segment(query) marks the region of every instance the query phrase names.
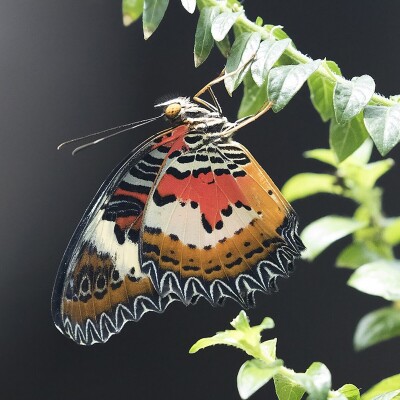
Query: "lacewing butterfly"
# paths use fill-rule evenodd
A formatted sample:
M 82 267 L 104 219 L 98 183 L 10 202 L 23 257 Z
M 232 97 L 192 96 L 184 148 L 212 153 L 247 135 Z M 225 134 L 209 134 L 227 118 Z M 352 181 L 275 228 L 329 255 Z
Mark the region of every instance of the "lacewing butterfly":
M 67 248 L 58 271 L 52 298 L 52 315 L 58 329 L 77 343 L 85 345 L 107 341 L 111 335 L 119 332 L 127 321 L 137 321 L 148 311 L 163 312 L 171 302 L 180 301 L 186 305 L 195 304 L 201 296 L 214 306 L 223 304 L 226 298 L 231 298 L 245 308 L 253 306 L 255 291 L 270 293 L 277 290 L 277 277 L 286 277 L 292 272 L 294 259 L 298 258 L 304 247 L 297 233 L 297 216 L 270 178 L 245 147 L 232 139 L 233 134 L 265 113 L 272 103 L 265 104 L 257 114 L 232 123 L 224 117 L 211 87 L 224 78 L 220 76 L 201 89 L 193 98 L 177 97 L 154 106 L 170 124 L 170 128 L 156 134 L 137 147 L 117 167 L 103 184 L 83 216 Z M 150 122 L 158 117 L 124 126 L 125 130 Z M 214 104 L 199 98 L 208 90 Z

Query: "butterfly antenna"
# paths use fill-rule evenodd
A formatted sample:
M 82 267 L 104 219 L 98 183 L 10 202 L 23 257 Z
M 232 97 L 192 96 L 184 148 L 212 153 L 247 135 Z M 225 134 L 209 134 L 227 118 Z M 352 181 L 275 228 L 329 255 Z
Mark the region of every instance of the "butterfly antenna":
M 100 131 L 87 135 L 69 140 L 62 143 L 56 148 L 59 150 L 64 146 L 68 144 L 72 143 L 105 133 L 119 129 L 127 127 L 129 128 L 121 130 L 117 132 L 107 136 L 103 138 L 79 147 L 75 149 L 73 153 L 78 149 L 82 147 L 86 147 L 97 143 L 103 140 L 121 133 L 149 123 L 163 116 L 159 114 L 159 116 L 139 121 L 132 122 Z

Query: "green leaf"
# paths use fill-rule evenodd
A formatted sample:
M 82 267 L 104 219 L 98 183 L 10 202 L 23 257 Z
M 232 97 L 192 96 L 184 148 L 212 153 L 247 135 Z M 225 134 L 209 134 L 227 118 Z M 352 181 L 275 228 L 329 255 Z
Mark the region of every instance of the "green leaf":
M 302 385 L 291 379 L 287 376 L 282 374 L 278 374 L 274 376 L 275 391 L 279 400 L 299 400 L 304 396 L 305 390 Z
M 194 353 L 201 349 L 218 344 L 222 344 L 236 347 L 244 351 L 249 355 L 254 356 L 252 350 L 259 345 L 261 336 L 260 334 L 262 330 L 274 328 L 274 321 L 270 318 L 265 318 L 260 325 L 256 326 L 250 327 L 246 313 L 242 310 L 239 314 L 231 323 L 235 330 L 228 330 L 218 333 L 212 337 L 204 338 L 199 340 L 193 345 L 189 351 L 189 353 Z
M 400 336 L 400 310 L 394 307 L 385 307 L 366 314 L 359 322 L 356 328 L 353 341 L 354 348 L 359 351 L 381 342 L 387 340 Z
M 340 163 L 357 150 L 368 137 L 368 133 L 364 125 L 362 114 L 359 115 L 341 125 L 337 123 L 335 119 L 332 119 L 330 125 L 329 139 L 331 148 L 334 150 Z
M 222 55 L 226 58 L 229 56 L 231 50 L 231 46 L 229 38 L 229 35 L 226 35 L 225 38 L 218 42 L 215 42 Z
M 352 384 L 345 384 L 345 385 L 338 389 L 338 392 L 342 394 L 346 397 L 347 400 L 359 400 L 360 398 L 360 393 L 358 388 Z
M 330 149 L 313 149 L 315 150 L 310 150 L 305 152 L 304 155 L 305 158 L 311 158 L 336 167 L 338 163 L 337 160 L 335 153 Z
M 212 49 L 214 44 L 214 40 L 211 34 L 211 29 L 212 23 L 215 18 L 219 13 L 219 7 L 206 7 L 201 10 L 200 15 L 197 26 L 195 36 L 194 55 L 194 59 L 195 67 L 200 66 L 208 57 Z
M 328 174 L 306 173 L 301 173 L 294 176 L 287 181 L 282 188 L 282 192 L 285 198 L 290 202 L 316 194 L 321 193 L 325 193 L 338 194 L 342 193 L 342 188 L 337 185 L 337 177 Z
M 352 164 L 353 165 L 365 165 L 370 159 L 372 152 L 373 148 L 373 144 L 372 140 L 368 138 L 368 139 L 364 141 L 362 145 L 343 162 L 342 161 L 341 167 Z
M 122 5 L 123 22 L 125 26 L 127 26 L 136 21 L 142 15 L 143 9 L 144 0 L 123 0 Z
M 356 242 L 349 245 L 342 250 L 337 258 L 336 263 L 336 267 L 341 267 L 355 269 L 364 264 L 380 259 L 382 256 L 373 251 L 363 242 Z
M 348 281 L 348 285 L 358 290 L 368 294 L 382 297 L 390 301 L 395 301 L 400 299 L 400 262 L 388 260 L 379 260 L 359 267 L 351 276 Z
M 230 74 L 236 71 L 238 71 L 232 75 L 227 75 L 224 80 L 225 86 L 230 96 L 234 90 L 239 86 L 250 67 L 250 60 L 255 56 L 261 40 L 261 35 L 258 33 L 250 33 L 246 32 L 239 35 L 234 42 L 226 64 L 226 74 Z
M 366 392 L 362 395 L 361 399 L 364 400 L 371 400 L 376 396 L 386 393 L 390 391 L 397 390 L 400 388 L 400 374 L 399 374 L 392 376 L 381 381 Z
M 400 217 L 398 217 L 390 220 L 388 220 L 388 223 L 383 232 L 383 238 L 388 244 L 393 245 L 391 246 L 398 245 L 400 242 Z
M 196 0 L 181 0 L 181 2 L 183 6 L 189 13 L 193 14 L 195 10 L 196 6 Z
M 363 76 L 354 78 L 350 81 L 344 80 L 341 82 L 337 82 L 335 86 L 333 100 L 335 115 L 337 123 L 342 124 L 350 120 L 361 112 L 369 102 L 375 90 L 375 83 L 372 77 L 364 74 Z
M 374 142 L 379 152 L 384 156 L 400 141 L 400 105 L 396 105 L 391 107 L 381 106 L 367 106 L 364 111 L 364 120 L 366 128 Z
M 379 161 L 372 163 L 370 163 L 364 166 L 360 171 L 362 182 L 362 186 L 372 189 L 379 178 L 390 170 L 394 165 L 394 161 L 391 159 L 387 159 Z
M 260 87 L 256 85 L 250 73 L 247 73 L 243 81 L 244 83 L 244 91 L 242 99 L 238 113 L 238 119 L 242 118 L 246 116 L 253 115 L 257 113 L 265 103 L 267 99 L 266 83 Z
M 224 12 L 219 15 L 213 22 L 211 31 L 214 39 L 218 42 L 224 39 L 230 30 L 237 19 L 243 12 L 238 12 L 234 13 L 229 11 L 230 12 Z
M 144 39 L 147 40 L 154 32 L 158 27 L 165 14 L 167 8 L 170 0 L 144 0 L 143 17 L 143 25 Z
M 292 65 L 287 65 L 273 68 L 270 72 L 268 76 L 267 91 L 269 100 L 275 102 L 272 108 L 276 113 L 283 109 L 311 75 L 312 73 L 316 71 L 321 63 L 321 60 L 317 60 L 306 64 Z
M 261 360 L 255 359 L 251 359 L 253 360 L 246 361 L 241 367 L 238 373 L 237 380 L 237 385 L 240 397 L 243 399 L 247 399 L 270 380 L 280 369 L 283 364 L 282 360 L 277 360 L 272 363 L 268 364 Z
M 336 241 L 364 227 L 367 223 L 357 221 L 351 218 L 331 215 L 324 217 L 313 222 L 304 229 L 301 235 L 301 237 L 307 249 L 303 253 L 303 257 L 311 261 L 315 258 L 329 246 Z
M 262 352 L 263 356 L 264 359 L 268 359 L 275 360 L 276 358 L 276 349 L 277 339 L 275 338 L 263 342 L 260 344 L 260 348 Z
M 327 367 L 323 364 L 319 362 L 315 362 L 307 369 L 306 373 L 299 373 L 295 374 L 295 380 L 304 387 L 309 395 L 308 400 L 319 400 L 326 399 L 331 388 L 331 376 L 330 372 Z
M 266 28 L 268 32 L 273 33 L 273 35 L 276 39 L 281 40 L 289 38 L 289 36 L 283 31 L 282 26 L 278 25 L 267 24 L 265 27 Z
M 253 78 L 255 82 L 259 87 L 263 85 L 267 78 L 268 73 L 281 56 L 292 40 L 288 39 L 284 39 L 278 41 L 270 39 L 266 40 L 262 41 L 259 47 L 254 61 L 251 66 L 251 71 Z
M 386 400 L 399 399 L 400 397 L 400 389 L 391 392 L 387 392 L 377 396 L 372 399 L 374 400 Z
M 310 92 L 310 97 L 313 105 L 320 115 L 322 120 L 326 122 L 334 116 L 333 99 L 334 82 L 323 76 L 324 75 L 313 74 L 308 80 L 308 84 Z M 331 61 L 323 61 L 323 66 L 331 71 L 337 75 L 341 76 L 341 72 L 339 68 L 335 62 Z

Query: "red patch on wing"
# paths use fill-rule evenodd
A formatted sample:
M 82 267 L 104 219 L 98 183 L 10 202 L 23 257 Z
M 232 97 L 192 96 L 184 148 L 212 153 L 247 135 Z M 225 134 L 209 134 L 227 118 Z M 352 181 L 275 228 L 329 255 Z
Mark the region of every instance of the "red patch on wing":
M 167 173 L 161 180 L 157 188 L 160 196 L 175 195 L 179 201 L 187 202 L 188 201 L 193 201 L 199 204 L 200 211 L 213 228 L 221 219 L 220 211 L 239 201 L 246 205 L 246 199 L 243 193 L 240 189 L 238 182 L 241 178 L 235 178 L 229 174 L 217 176 L 210 172 L 206 174 L 202 173 L 196 178 L 192 175 L 183 179 L 179 179 Z
M 182 147 L 184 145 L 183 136 L 187 133 L 189 129 L 187 125 L 180 125 L 174 129 L 170 132 L 167 132 L 159 139 L 160 141 L 153 145 L 152 150 L 157 148 L 161 146 L 165 146 L 173 148 L 177 149 Z M 180 143 L 180 147 L 176 147 L 176 143 L 170 143 L 173 142 L 176 141 Z

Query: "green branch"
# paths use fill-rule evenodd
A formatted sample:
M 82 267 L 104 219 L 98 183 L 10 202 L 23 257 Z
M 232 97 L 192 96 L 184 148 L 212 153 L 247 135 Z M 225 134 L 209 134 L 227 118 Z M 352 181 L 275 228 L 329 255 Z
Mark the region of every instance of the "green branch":
M 245 362 L 239 370 L 237 377 L 237 383 L 239 394 L 242 399 L 247 399 L 264 385 L 273 379 L 278 400 L 301 400 L 306 392 L 309 400 L 325 400 L 329 399 L 348 400 L 382 400 L 384 395 L 386 400 L 394 399 L 399 394 L 400 390 L 396 390 L 400 385 L 400 375 L 395 375 L 380 382 L 361 396 L 358 387 L 348 383 L 337 390 L 332 390 L 331 383 L 331 373 L 325 365 L 319 362 L 315 362 L 303 373 L 298 373 L 284 366 L 284 362 L 276 357 L 276 351 L 277 339 L 261 341 L 261 331 L 275 327 L 272 318 L 265 318 L 260 325 L 250 326 L 246 312 L 242 311 L 231 323 L 233 330 L 226 330 L 211 337 L 201 339 L 192 346 L 189 352 L 194 353 L 204 348 L 216 345 L 226 345 L 235 347 L 245 352 L 253 358 Z
M 387 98 L 375 92 L 375 82 L 370 76 L 366 75 L 348 80 L 343 77 L 338 66 L 332 61 L 314 60 L 297 49 L 280 26 L 264 25 L 260 16 L 254 23 L 246 17 L 243 6 L 236 0 L 181 0 L 182 4 L 188 12 L 193 13 L 197 4 L 201 12 L 195 35 L 194 58 L 195 66 L 201 65 L 207 58 L 215 42 L 222 54 L 227 57 L 226 72 L 240 71 L 225 79 L 225 85 L 230 95 L 243 81 L 245 89 L 239 113 L 239 118 L 256 113 L 265 101 L 272 101 L 274 112 L 281 111 L 307 80 L 310 89 L 312 103 L 324 121 L 331 121 L 330 130 L 330 140 L 339 160 L 342 161 L 357 149 L 369 135 L 382 155 L 386 155 L 400 140 L 400 106 L 398 96 Z M 170 0 L 123 0 L 124 23 L 128 25 L 137 19 L 143 13 L 143 28 L 145 40 L 149 38 L 158 27 L 165 14 Z M 229 33 L 233 27 L 235 41 L 230 48 Z

